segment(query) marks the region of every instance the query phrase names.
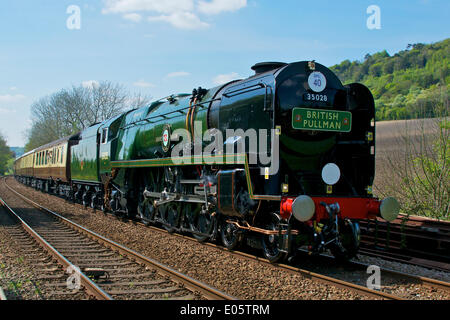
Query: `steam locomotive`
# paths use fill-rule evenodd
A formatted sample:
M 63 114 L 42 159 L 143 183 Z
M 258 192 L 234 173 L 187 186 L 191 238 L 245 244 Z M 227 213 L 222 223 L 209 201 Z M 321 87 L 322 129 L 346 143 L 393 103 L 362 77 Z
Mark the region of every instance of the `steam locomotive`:
M 190 94 L 177 94 L 158 100 L 145 107 L 129 111 L 101 123 L 95 124 L 83 131 L 38 148 L 16 159 L 15 174 L 18 180 L 37 189 L 59 195 L 90 207 L 142 220 L 146 224 L 160 224 L 170 232 L 188 232 L 200 241 L 220 240 L 226 248 L 233 249 L 244 243 L 262 250 L 265 257 L 273 262 L 294 256 L 300 248 L 316 254 L 329 250 L 339 259 L 349 259 L 356 255 L 360 240 L 359 219 L 373 219 L 380 215 L 388 221 L 395 219 L 399 212 L 399 203 L 392 197 L 381 201 L 371 195 L 375 169 L 375 116 L 373 96 L 366 86 L 356 83 L 343 85 L 331 70 L 313 61 L 303 61 L 289 64 L 274 62 L 259 63 L 251 68 L 256 72 L 253 76 L 210 89 L 197 88 Z

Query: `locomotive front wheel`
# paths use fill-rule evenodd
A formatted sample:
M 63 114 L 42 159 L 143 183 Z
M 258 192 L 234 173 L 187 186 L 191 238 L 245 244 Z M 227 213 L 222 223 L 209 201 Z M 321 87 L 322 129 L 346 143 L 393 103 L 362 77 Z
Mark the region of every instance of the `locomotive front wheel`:
M 359 249 L 360 239 L 360 234 L 359 223 L 348 221 L 340 223 L 339 235 L 339 239 L 340 245 L 334 244 L 330 247 L 330 251 L 335 258 L 340 262 L 346 262 L 355 257 Z
M 271 263 L 275 263 L 282 260 L 286 257 L 286 253 L 281 251 L 279 247 L 279 235 L 262 235 L 262 243 L 263 253 L 266 259 L 268 259 Z M 281 221 L 281 217 L 275 213 L 271 213 L 271 219 L 269 223 L 266 227 L 266 229 L 275 231 L 279 231 L 279 224 Z

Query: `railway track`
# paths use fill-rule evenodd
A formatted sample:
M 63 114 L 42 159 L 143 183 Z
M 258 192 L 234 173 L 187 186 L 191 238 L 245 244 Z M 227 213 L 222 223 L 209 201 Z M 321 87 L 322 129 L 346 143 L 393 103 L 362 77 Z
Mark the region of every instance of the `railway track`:
M 274 264 L 279 268 L 293 274 L 300 274 L 309 279 L 338 287 L 347 289 L 369 297 L 379 299 L 396 300 L 403 299 L 397 295 L 390 293 L 389 286 L 389 281 L 381 291 L 377 290 L 372 290 L 362 285 L 346 281 L 320 273 L 315 272 L 310 269 L 306 269 L 291 265 L 283 264 Z M 381 271 L 383 279 L 389 278 L 403 281 L 406 283 L 412 283 L 447 292 L 450 292 L 450 284 L 445 282 L 423 277 L 418 277 L 398 272 L 392 270 L 382 269 Z M 256 260 L 262 263 L 273 265 L 267 260 L 258 256 L 242 251 L 232 251 L 228 250 L 223 247 L 213 243 L 205 243 L 204 245 L 225 251 L 244 259 Z M 354 272 L 358 271 L 361 276 L 363 275 L 367 278 L 366 272 L 368 265 L 356 262 L 352 262 L 345 266 L 348 272 Z M 330 259 L 324 263 L 320 263 L 328 266 L 333 265 L 334 258 L 324 256 L 320 259 Z M 198 241 L 194 238 L 186 235 L 176 234 L 171 235 L 183 238 L 194 242 Z M 154 231 L 167 234 L 167 231 L 153 226 L 148 227 Z M 111 215 L 112 217 L 117 218 L 117 216 Z M 330 275 L 334 272 L 328 272 Z M 138 222 L 139 224 L 144 225 Z
M 156 261 L 155 261 L 103 237 L 41 206 L 20 194 L 6 185 L 11 192 L 26 205 L 16 212 L 4 200 L 0 201 L 8 211 L 12 213 L 26 231 L 43 248 L 51 254 L 62 265 L 64 270 L 71 268 L 77 272 L 82 286 L 89 294 L 97 299 L 139 299 L 212 300 L 230 300 L 234 298 Z M 38 209 L 30 209 L 30 205 Z
M 450 222 L 433 220 L 420 217 L 410 217 L 404 216 L 400 219 L 397 219 L 390 223 L 379 219 L 375 221 L 368 221 L 364 220 L 360 221 L 361 231 L 361 248 L 360 252 L 369 256 L 380 257 L 389 260 L 416 265 L 448 272 L 450 272 Z
M 7 300 L 7 295 L 13 299 L 23 299 L 31 294 L 34 299 L 45 300 L 50 300 L 73 299 L 82 300 L 89 299 L 90 295 L 84 290 L 71 290 L 67 286 L 67 275 L 61 266 L 61 262 L 41 246 L 35 238 L 36 234 L 31 235 L 21 223 L 20 219 L 13 215 L 9 214 L 2 199 L 0 197 L 0 224 L 6 231 L 10 243 L 14 244 L 14 252 L 18 255 L 16 265 L 11 266 L 14 270 L 19 264 L 20 272 L 20 276 L 15 272 L 14 277 L 10 279 L 5 287 L 5 291 L 0 288 L 0 300 Z M 5 264 L 2 264 L 2 270 L 0 270 L 0 278 L 6 278 L 7 274 L 5 269 Z M 2 247 L 1 254 L 5 255 L 5 248 Z M 28 282 L 30 285 L 27 289 L 23 284 Z M 34 273 L 33 270 L 39 270 L 39 274 Z
M 32 268 L 39 271 L 40 274 L 33 284 L 38 295 L 44 299 L 41 291 L 46 291 L 45 299 L 88 299 L 91 297 L 98 299 L 107 299 L 111 298 L 84 274 L 80 273 L 80 288 L 83 287 L 83 290 L 71 290 L 72 288 L 67 285 L 68 276 L 65 271 L 73 264 L 36 232 L 0 197 L 1 219 L 2 224 L 9 224 L 8 232 L 14 242 L 18 245 L 21 255 L 18 259 L 24 259 L 25 256 L 32 261 Z M 20 288 L 16 285 L 16 281 L 12 281 L 13 291 L 17 294 Z

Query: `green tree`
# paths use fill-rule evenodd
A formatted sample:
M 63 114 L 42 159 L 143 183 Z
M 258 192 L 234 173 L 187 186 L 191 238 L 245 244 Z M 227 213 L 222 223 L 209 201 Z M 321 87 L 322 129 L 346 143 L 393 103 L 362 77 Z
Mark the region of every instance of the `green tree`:
M 7 145 L 6 139 L 0 134 L 0 175 L 4 175 L 7 171 L 8 167 L 8 160 L 9 162 L 12 157 L 13 159 L 13 154 L 10 149 Z
M 352 61 L 346 60 L 341 63 L 330 68 L 340 78 L 343 83 L 360 82 L 366 85 L 374 95 L 377 111 L 377 120 L 397 120 L 420 116 L 427 117 L 435 117 L 440 114 L 440 110 L 448 108 L 448 98 L 450 90 L 450 38 L 440 42 L 429 44 L 409 44 L 407 49 L 390 56 L 386 50 L 373 54 L 367 54 L 362 61 Z M 400 104 L 399 95 L 408 98 Z M 418 112 L 422 109 L 426 109 L 426 112 Z
M 91 87 L 81 86 L 74 86 L 69 89 L 63 89 L 49 96 L 44 97 L 33 103 L 31 107 L 32 119 L 32 127 L 27 131 L 28 141 L 25 146 L 25 151 L 29 151 L 40 146 L 50 142 L 76 133 L 83 130 L 91 125 L 111 118 L 129 109 L 142 107 L 150 101 L 149 97 L 129 94 L 122 85 L 112 83 L 107 81 L 97 83 L 93 83 Z

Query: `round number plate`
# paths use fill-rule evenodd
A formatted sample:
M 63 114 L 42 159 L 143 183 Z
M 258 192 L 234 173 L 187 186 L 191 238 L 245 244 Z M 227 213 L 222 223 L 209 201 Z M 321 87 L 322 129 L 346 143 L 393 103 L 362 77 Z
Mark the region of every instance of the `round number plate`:
M 311 90 L 313 90 L 315 92 L 321 92 L 325 89 L 326 85 L 326 79 L 324 75 L 320 72 L 319 71 L 315 71 L 310 74 L 308 78 L 308 84 Z

